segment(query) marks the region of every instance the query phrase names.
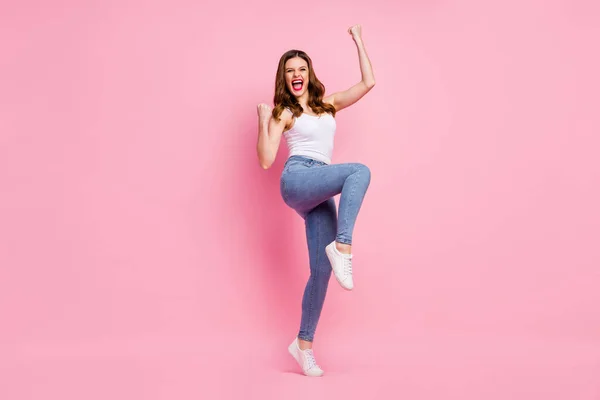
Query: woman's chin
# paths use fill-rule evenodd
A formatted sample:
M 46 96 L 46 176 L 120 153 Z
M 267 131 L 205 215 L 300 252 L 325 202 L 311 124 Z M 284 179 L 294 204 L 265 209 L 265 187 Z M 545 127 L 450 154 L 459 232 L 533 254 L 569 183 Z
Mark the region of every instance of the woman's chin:
M 293 90 L 291 91 L 293 96 L 297 98 L 299 98 L 303 96 L 306 92 L 306 90 L 299 91 L 295 91 Z

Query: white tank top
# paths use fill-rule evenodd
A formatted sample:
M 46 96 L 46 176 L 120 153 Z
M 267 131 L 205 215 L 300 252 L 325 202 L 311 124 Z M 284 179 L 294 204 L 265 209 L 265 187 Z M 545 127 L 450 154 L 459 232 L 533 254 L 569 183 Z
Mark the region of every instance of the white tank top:
M 334 137 L 336 129 L 336 122 L 334 117 L 328 113 L 321 114 L 320 116 L 314 116 L 303 113 L 300 117 L 294 117 L 295 121 L 293 127 L 284 133 L 287 143 L 290 156 L 296 155 L 309 157 L 330 165 L 331 162 L 334 144 Z

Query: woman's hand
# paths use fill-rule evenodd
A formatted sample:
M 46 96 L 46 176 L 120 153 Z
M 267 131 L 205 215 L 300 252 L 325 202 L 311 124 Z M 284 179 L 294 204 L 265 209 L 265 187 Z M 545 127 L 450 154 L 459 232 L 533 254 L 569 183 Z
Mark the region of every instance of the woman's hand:
M 353 40 L 360 40 L 362 32 L 361 31 L 361 25 L 357 24 L 359 25 L 354 25 L 349 28 L 348 29 L 348 33 L 352 36 Z
M 257 113 L 261 121 L 268 121 L 271 117 L 272 113 L 272 109 L 269 105 L 262 103 L 257 106 Z

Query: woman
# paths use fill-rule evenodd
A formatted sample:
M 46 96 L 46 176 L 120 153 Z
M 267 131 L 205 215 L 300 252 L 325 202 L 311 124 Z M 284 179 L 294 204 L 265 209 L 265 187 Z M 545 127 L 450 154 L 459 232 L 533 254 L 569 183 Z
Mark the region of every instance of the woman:
M 320 316 L 332 270 L 339 284 L 346 290 L 353 289 L 351 244 L 354 225 L 370 181 L 370 169 L 359 163 L 331 164 L 336 125 L 335 116 L 337 112 L 355 103 L 375 86 L 374 74 L 362 40 L 360 24 L 347 29 L 357 47 L 362 78 L 360 82 L 346 90 L 324 97 L 325 88 L 315 75 L 311 59 L 301 50 L 291 50 L 282 55 L 278 66 L 273 110 L 266 104 L 258 104 L 259 126 L 257 152 L 261 166 L 266 170 L 272 166 L 279 147 L 282 134 L 285 138 L 290 152 L 280 179 L 281 194 L 285 203 L 296 211 L 305 221 L 311 273 L 303 295 L 300 331 L 288 349 L 307 376 L 320 376 L 324 373 L 315 361 L 312 345 L 317 324 Z M 338 218 L 333 197 L 341 193 Z

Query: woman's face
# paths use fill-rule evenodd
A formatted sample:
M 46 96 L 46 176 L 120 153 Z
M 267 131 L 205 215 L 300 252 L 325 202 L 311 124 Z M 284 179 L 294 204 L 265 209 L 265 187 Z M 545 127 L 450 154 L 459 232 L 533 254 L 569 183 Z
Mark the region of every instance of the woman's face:
M 288 60 L 285 64 L 285 78 L 286 84 L 289 90 L 294 96 L 299 97 L 303 95 L 308 89 L 309 76 L 308 65 L 306 61 L 299 57 L 295 57 Z

